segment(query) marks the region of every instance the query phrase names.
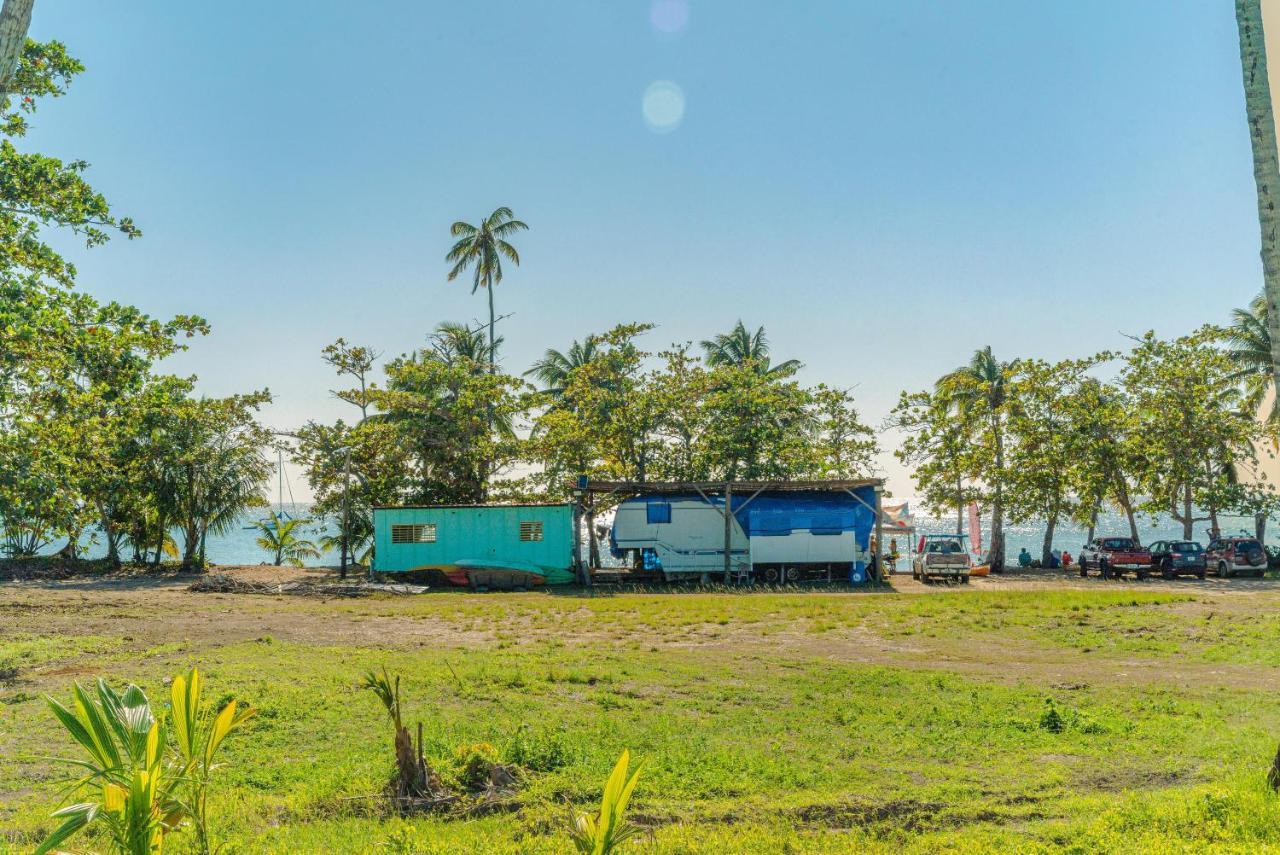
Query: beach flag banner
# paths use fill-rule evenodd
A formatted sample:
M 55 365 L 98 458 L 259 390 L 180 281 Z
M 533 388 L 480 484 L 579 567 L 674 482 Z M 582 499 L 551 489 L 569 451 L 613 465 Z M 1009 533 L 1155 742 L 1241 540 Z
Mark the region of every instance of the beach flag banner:
M 907 502 L 896 505 L 887 505 L 882 507 L 883 521 L 888 527 L 901 530 L 914 528 L 914 521 L 910 514 Z
M 978 507 L 976 503 L 970 503 L 968 507 L 968 518 L 969 538 L 973 554 L 980 557 L 982 553 L 982 533 Z

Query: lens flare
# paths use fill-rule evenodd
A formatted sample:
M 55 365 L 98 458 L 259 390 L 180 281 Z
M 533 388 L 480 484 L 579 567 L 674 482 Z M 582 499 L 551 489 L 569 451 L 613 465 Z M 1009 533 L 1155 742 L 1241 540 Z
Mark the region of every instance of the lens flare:
M 677 129 L 681 123 L 685 112 L 685 99 L 682 90 L 676 83 L 664 79 L 651 83 L 645 90 L 642 101 L 642 110 L 645 122 L 654 133 L 669 133 Z
M 689 16 L 689 9 L 686 0 L 652 0 L 650 12 L 650 21 L 655 30 L 668 34 L 677 34 L 683 31 L 688 24 Z

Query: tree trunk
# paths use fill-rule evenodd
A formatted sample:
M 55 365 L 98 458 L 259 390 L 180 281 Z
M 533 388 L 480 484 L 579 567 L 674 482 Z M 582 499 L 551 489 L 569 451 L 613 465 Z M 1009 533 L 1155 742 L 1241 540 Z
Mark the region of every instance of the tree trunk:
M 957 477 L 957 508 L 956 535 L 964 535 L 964 512 L 965 508 L 962 477 Z
M 9 84 L 15 72 L 26 41 L 34 0 L 4 0 L 0 13 L 0 100 L 7 99 Z
M 600 560 L 599 544 L 595 524 L 595 514 L 594 509 L 589 509 L 586 515 L 588 528 L 589 542 L 588 561 L 590 567 L 600 567 Z
M 1059 506 L 1056 502 L 1049 514 L 1047 519 L 1046 530 L 1042 546 L 1042 566 L 1046 567 L 1050 566 L 1052 554 L 1053 541 L 1060 512 Z
M 1101 499 L 1097 499 L 1094 504 L 1087 532 L 1087 542 L 1092 542 L 1095 535 L 1098 516 L 1101 503 Z
M 1003 436 L 998 424 L 993 425 L 995 443 L 996 465 L 992 511 L 991 541 L 987 561 L 992 572 L 1002 572 L 1005 565 L 1005 552 L 1003 526 L 1004 505 L 1003 492 L 1004 461 Z
M 496 361 L 495 330 L 496 318 L 495 309 L 494 290 L 493 283 L 489 282 L 486 287 L 488 292 L 489 321 L 488 330 L 488 341 L 489 373 L 492 375 L 496 374 Z
M 1133 540 L 1135 544 L 1140 544 L 1140 540 L 1133 508 L 1122 476 L 1113 476 L 1113 482 L 1116 492 L 1117 501 L 1125 513 Z
M 1184 486 L 1183 507 L 1183 517 L 1181 521 L 1183 528 L 1183 540 L 1191 540 L 1193 536 L 1193 520 L 1192 497 L 1192 490 L 1189 482 Z
M 1280 155 L 1277 151 L 1277 140 L 1268 75 L 1261 6 L 1261 0 L 1236 0 L 1236 7 L 1247 121 L 1250 132 L 1259 219 L 1268 331 L 1270 336 L 1273 384 L 1280 389 Z

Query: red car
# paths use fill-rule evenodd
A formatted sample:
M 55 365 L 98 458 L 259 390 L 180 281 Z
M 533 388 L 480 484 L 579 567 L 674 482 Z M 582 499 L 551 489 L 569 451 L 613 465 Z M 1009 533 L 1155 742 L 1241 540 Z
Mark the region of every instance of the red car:
M 1081 577 L 1087 577 L 1090 570 L 1097 570 L 1103 578 L 1120 577 L 1132 570 L 1138 579 L 1146 579 L 1151 569 L 1152 561 L 1151 553 L 1130 537 L 1099 537 L 1084 546 L 1077 558 Z
M 1219 537 L 1211 542 L 1206 551 L 1207 566 L 1209 570 L 1224 578 L 1239 574 L 1250 575 L 1260 578 L 1265 574 L 1268 564 L 1268 556 L 1259 541 L 1255 537 L 1240 536 L 1238 537 Z

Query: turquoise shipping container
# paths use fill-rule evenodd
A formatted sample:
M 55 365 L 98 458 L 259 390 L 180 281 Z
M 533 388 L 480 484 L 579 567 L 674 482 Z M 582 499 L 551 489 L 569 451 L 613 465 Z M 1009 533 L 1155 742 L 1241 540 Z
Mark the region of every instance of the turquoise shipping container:
M 531 504 L 521 505 L 376 507 L 373 512 L 375 548 L 373 569 L 383 573 L 438 571 L 454 584 L 491 587 L 573 583 L 574 579 L 573 507 L 568 504 Z

